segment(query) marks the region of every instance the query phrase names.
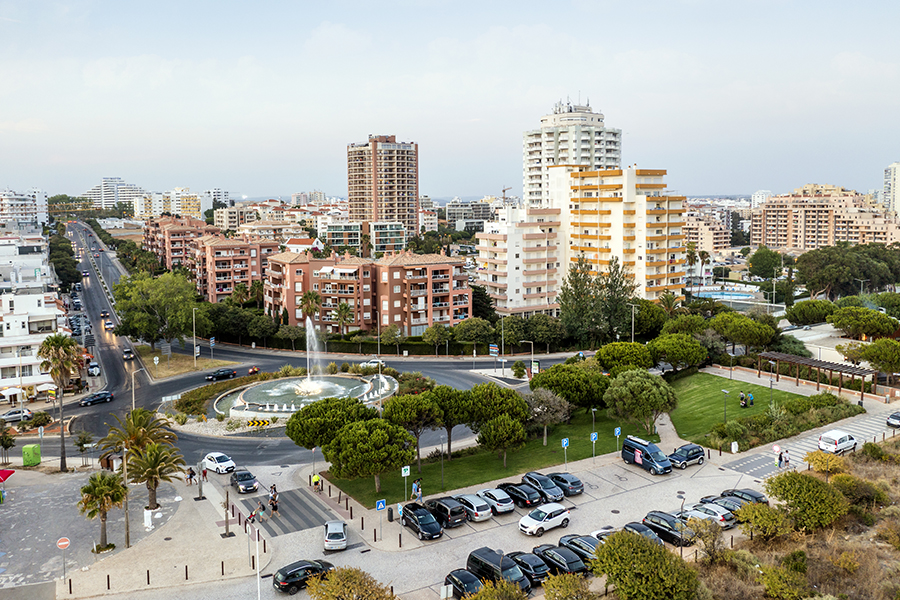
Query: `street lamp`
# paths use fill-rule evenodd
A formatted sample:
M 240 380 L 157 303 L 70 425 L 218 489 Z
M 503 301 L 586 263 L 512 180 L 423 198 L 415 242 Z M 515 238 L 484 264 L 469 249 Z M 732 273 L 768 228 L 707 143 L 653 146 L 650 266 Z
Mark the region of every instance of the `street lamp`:
M 534 350 L 533 341 L 525 340 L 520 340 L 519 343 L 528 343 L 530 344 L 531 352 L 531 360 L 532 378 L 533 376 L 534 354 Z
M 730 357 L 731 364 L 730 369 L 730 380 L 733 380 L 733 362 L 734 356 L 735 356 L 733 352 L 727 352 L 727 353 Z
M 774 404 L 773 403 L 773 387 L 774 379 L 772 376 L 772 369 L 776 364 L 775 362 L 771 361 L 766 361 L 769 363 L 770 367 L 770 405 Z
M 869 281 L 869 279 L 864 279 L 854 278 L 855 281 L 859 281 L 860 283 L 860 296 L 864 295 L 863 294 L 863 283 Z
M 635 310 L 638 306 L 635 304 L 629 304 L 632 310 L 631 329 L 631 342 L 634 343 L 635 327 Z
M 197 363 L 197 357 L 196 334 L 196 313 L 197 307 L 194 307 L 192 310 L 193 335 L 193 349 L 192 349 L 194 356 L 194 368 L 196 371 Z
M 723 399 L 724 419 L 724 423 L 727 424 L 727 398 L 730 392 L 727 390 L 722 389 L 723 395 L 724 393 Z
M 136 373 L 142 371 L 146 371 L 146 366 L 136 370 L 132 372 L 132 411 L 136 410 L 135 409 L 135 377 Z
M 592 416 L 592 432 L 596 431 L 595 424 L 595 414 L 597 410 L 596 408 L 591 408 Z

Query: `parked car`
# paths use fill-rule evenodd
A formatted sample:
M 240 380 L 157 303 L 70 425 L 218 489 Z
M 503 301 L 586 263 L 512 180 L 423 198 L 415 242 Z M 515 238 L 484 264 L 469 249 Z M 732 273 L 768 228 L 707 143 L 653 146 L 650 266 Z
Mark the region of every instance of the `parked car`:
M 466 508 L 450 496 L 425 501 L 425 506 L 434 516 L 443 528 L 452 528 L 464 524 L 467 519 Z
M 705 451 L 701 446 L 694 444 L 687 444 L 680 447 L 673 453 L 668 456 L 669 460 L 673 466 L 683 470 L 688 466 L 693 464 L 702 465 L 705 459 Z
M 134 355 L 133 350 L 129 348 L 125 348 L 123 351 L 123 360 L 132 360 L 134 359 Z
M 95 362 L 90 362 L 87 371 L 88 376 L 96 377 L 100 375 L 100 367 L 99 363 Z
M 557 502 L 563 499 L 564 495 L 562 490 L 556 486 L 554 482 L 549 477 L 537 472 L 528 472 L 522 478 L 522 483 L 528 485 L 537 490 L 545 502 Z
M 606 538 L 619 531 L 624 531 L 643 536 L 656 544 L 661 546 L 665 544 L 654 531 L 642 523 L 636 522 L 628 522 L 621 530 L 613 529 L 605 529 L 594 531 L 590 535 L 598 539 L 601 544 L 606 543 Z
M 676 516 L 672 514 L 660 511 L 651 511 L 643 518 L 643 524 L 650 528 L 662 539 L 674 545 L 681 546 L 691 545 L 695 533 L 680 519 Z
M 565 507 L 557 503 L 548 503 L 534 509 L 528 514 L 520 519 L 519 524 L 520 531 L 529 535 L 542 536 L 545 531 L 557 527 L 561 527 L 566 528 L 569 523 L 569 510 Z
M 409 503 L 403 507 L 403 511 L 401 519 L 402 526 L 408 527 L 415 532 L 420 540 L 440 538 L 443 534 L 442 528 L 430 511 L 420 504 L 414 503 Z
M 496 583 L 502 579 L 512 582 L 525 592 L 530 591 L 531 583 L 516 562 L 512 560 L 501 552 L 487 547 L 482 547 L 470 552 L 467 559 L 466 568 L 482 580 Z
M 321 560 L 301 560 L 280 569 L 276 572 L 273 578 L 273 586 L 276 590 L 293 595 L 297 593 L 300 589 L 306 586 L 310 578 L 318 576 L 334 569 L 334 567 L 331 563 Z
M 251 493 L 257 491 L 259 487 L 259 483 L 253 474 L 249 471 L 245 469 L 233 471 L 230 477 L 230 485 L 236 489 L 240 493 Z
M 16 408 L 8 411 L 2 415 L 0 415 L 0 419 L 1 419 L 8 424 L 25 420 L 31 420 L 33 417 L 33 412 L 26 408 Z
M 324 549 L 331 551 L 343 550 L 347 548 L 347 523 L 337 520 L 331 520 L 324 523 Z
M 538 557 L 546 563 L 549 568 L 554 574 L 567 573 L 583 573 L 587 572 L 587 568 L 583 561 L 571 550 L 567 548 L 563 548 L 549 544 L 545 544 L 533 548 L 532 552 Z
M 589 561 L 594 559 L 596 549 L 600 544 L 599 540 L 595 537 L 583 535 L 573 534 L 561 537 L 559 541 L 559 546 L 570 549 L 574 552 L 584 561 Z
M 478 496 L 473 494 L 463 494 L 453 497 L 459 504 L 463 506 L 469 521 L 477 522 L 489 519 L 492 515 L 492 511 L 490 506 L 485 500 Z
M 85 397 L 79 403 L 80 406 L 88 406 L 99 403 L 109 402 L 114 399 L 114 393 L 106 391 L 101 391 Z
M 548 476 L 560 490 L 561 489 L 565 496 L 572 496 L 580 494 L 584 492 L 584 486 L 581 480 L 577 477 L 568 473 L 561 472 L 559 473 L 552 473 Z
M 235 470 L 236 466 L 232 459 L 228 456 L 219 452 L 211 452 L 204 457 L 203 466 L 209 470 L 222 474 L 233 471 Z
M 682 519 L 686 524 L 690 518 L 706 519 L 712 521 L 724 529 L 729 529 L 737 525 L 734 515 L 728 510 L 718 504 L 708 503 L 695 503 L 685 505 L 683 510 L 676 512 L 675 515 Z
M 634 436 L 628 435 L 624 441 L 621 453 L 623 460 L 627 463 L 632 464 L 636 464 L 647 470 L 653 475 L 663 474 L 671 472 L 672 466 L 667 456 L 654 444 L 650 442 Z
M 480 579 L 468 570 L 464 569 L 458 569 L 449 573 L 445 578 L 444 585 L 450 585 L 452 588 L 453 597 L 460 599 L 476 593 L 482 589 L 483 585 Z
M 210 374 L 205 377 L 206 380 L 211 381 L 217 381 L 223 379 L 227 379 L 236 377 L 236 371 L 228 368 L 221 368 L 217 369 Z
M 742 489 L 727 489 L 722 491 L 721 496 L 726 497 L 735 497 L 747 502 L 769 504 L 767 497 L 763 493 L 750 489 L 744 488 Z
M 522 484 L 504 483 L 498 485 L 499 489 L 507 493 L 516 505 L 521 508 L 529 507 L 538 505 L 542 502 L 542 498 L 540 494 L 530 486 Z
M 735 520 L 739 523 L 741 522 L 737 515 L 737 511 L 749 502 L 733 496 L 728 497 L 711 495 L 700 498 L 700 503 L 708 503 L 717 505 L 731 512 L 735 515 Z
M 510 552 L 507 556 L 515 562 L 528 579 L 532 586 L 540 585 L 549 576 L 550 572 L 549 568 L 545 562 L 537 556 L 531 553 L 515 551 L 516 552 Z
M 477 492 L 477 496 L 483 499 L 489 504 L 491 511 L 494 515 L 515 511 L 515 505 L 513 500 L 505 491 L 498 489 L 484 489 Z
M 888 417 L 886 421 L 887 426 L 892 427 L 900 427 L 900 412 L 895 412 Z
M 823 451 L 836 454 L 842 454 L 847 451 L 855 451 L 857 446 L 857 442 L 853 436 L 840 430 L 835 429 L 824 433 L 819 436 L 818 444 L 818 448 Z

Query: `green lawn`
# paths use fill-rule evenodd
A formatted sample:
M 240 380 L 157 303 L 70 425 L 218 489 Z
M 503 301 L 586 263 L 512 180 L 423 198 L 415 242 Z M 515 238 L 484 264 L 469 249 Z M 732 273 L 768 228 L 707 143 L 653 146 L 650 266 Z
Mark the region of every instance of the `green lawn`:
M 678 397 L 678 408 L 671 413 L 672 421 L 681 438 L 702 444 L 713 426 L 723 422 L 724 414 L 723 399 L 725 395 L 721 390 L 727 390 L 731 393 L 726 397 L 728 419 L 758 414 L 766 411 L 770 401 L 770 392 L 767 376 L 760 378 L 761 385 L 753 385 L 704 373 L 700 373 L 676 381 L 672 385 Z M 772 393 L 773 400 L 777 403 L 799 396 L 775 389 Z M 745 408 L 740 407 L 740 391 L 754 396 L 754 406 Z
M 557 426 L 548 433 L 548 445 L 543 447 L 543 437 L 529 441 L 524 447 L 507 453 L 507 467 L 503 469 L 502 458 L 495 453 L 483 451 L 473 455 L 456 458 L 451 462 L 444 460 L 444 487 L 441 486 L 441 461 L 426 464 L 423 457 L 422 474 L 418 473 L 415 461 L 411 462 L 411 474 L 408 479 L 407 494 L 413 480 L 419 477 L 423 479 L 424 494 L 429 495 L 440 491 L 457 489 L 503 478 L 518 482 L 520 474 L 533 470 L 542 470 L 559 465 L 559 471 L 564 470 L 564 452 L 560 442 L 564 437 L 569 437 L 568 458 L 570 462 L 592 457 L 590 437 L 592 423 L 591 414 L 579 409 L 568 424 Z M 351 480 L 336 479 L 327 475 L 328 483 L 339 488 L 365 506 L 373 507 L 378 499 L 387 499 L 389 505 L 404 501 L 404 481 L 398 470 L 381 476 L 381 493 L 375 493 L 374 477 Z M 596 412 L 596 429 L 598 436 L 595 454 L 600 455 L 616 451 L 616 440 L 614 429 L 621 424 L 607 418 L 605 409 Z M 622 424 L 622 433 L 619 443 L 629 434 L 658 441 L 658 436 L 647 436 L 643 431 L 630 424 Z M 338 491 L 333 489 L 332 494 L 336 495 Z

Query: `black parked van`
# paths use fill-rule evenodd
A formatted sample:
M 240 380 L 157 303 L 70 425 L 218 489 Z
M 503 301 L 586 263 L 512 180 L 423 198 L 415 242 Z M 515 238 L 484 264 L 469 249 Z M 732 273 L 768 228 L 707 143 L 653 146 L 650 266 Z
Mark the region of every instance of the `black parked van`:
M 530 582 L 517 564 L 507 556 L 487 547 L 482 547 L 471 552 L 468 557 L 466 569 L 484 581 L 498 582 L 501 578 L 516 584 L 527 593 L 531 588 Z
M 670 473 L 672 469 L 672 465 L 668 458 L 655 444 L 634 436 L 628 435 L 625 440 L 622 449 L 622 458 L 627 463 L 637 464 L 654 475 Z

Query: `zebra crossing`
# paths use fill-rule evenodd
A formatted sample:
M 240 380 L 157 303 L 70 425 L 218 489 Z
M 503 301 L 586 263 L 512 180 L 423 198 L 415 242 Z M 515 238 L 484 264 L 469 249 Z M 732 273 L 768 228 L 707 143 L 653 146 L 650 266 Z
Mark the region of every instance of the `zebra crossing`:
M 857 451 L 867 442 L 880 441 L 896 436 L 897 430 L 886 425 L 887 414 L 881 411 L 870 414 L 862 415 L 848 420 L 840 424 L 832 424 L 800 434 L 797 438 L 779 445 L 781 449 L 789 452 L 792 466 L 798 470 L 804 470 L 808 467 L 803 459 L 807 453 L 818 450 L 818 439 L 820 434 L 833 429 L 839 429 L 853 436 L 857 441 Z M 770 446 L 767 450 L 741 457 L 723 466 L 725 467 L 761 479 L 768 477 L 778 472 L 777 461 L 777 453 L 773 452 Z
M 278 493 L 279 516 L 272 518 L 267 503 L 268 497 L 264 495 L 241 499 L 238 503 L 242 513 L 246 515 L 257 508 L 257 503 L 262 501 L 266 508 L 266 521 L 257 520 L 256 524 L 264 533 L 271 537 L 317 527 L 322 527 L 326 521 L 339 519 L 336 515 L 314 499 L 311 494 L 304 489 L 293 489 Z

